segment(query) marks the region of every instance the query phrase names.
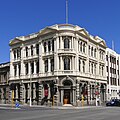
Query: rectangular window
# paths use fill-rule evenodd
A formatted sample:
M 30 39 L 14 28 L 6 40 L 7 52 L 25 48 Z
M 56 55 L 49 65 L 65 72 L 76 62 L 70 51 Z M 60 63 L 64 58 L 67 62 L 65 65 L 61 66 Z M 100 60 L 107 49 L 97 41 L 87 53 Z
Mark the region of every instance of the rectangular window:
M 46 59 L 45 62 L 45 72 L 48 72 L 48 59 Z
M 106 66 L 106 69 L 108 73 L 108 66 Z
M 31 74 L 35 73 L 34 72 L 34 62 L 31 62 Z
M 109 77 L 107 75 L 107 84 L 109 84 Z
M 14 57 L 15 60 L 16 58 L 16 50 L 13 51 Z
M 39 72 L 39 59 L 36 63 L 36 71 L 38 75 Z
M 21 65 L 19 63 L 19 77 L 21 73 Z
M 25 70 L 27 76 L 28 74 L 28 63 L 25 64 Z
M 47 45 L 46 47 L 46 42 L 44 42 L 44 51 L 46 54 L 46 49 Z
M 28 47 L 26 47 L 26 57 L 28 57 Z
M 61 48 L 61 44 L 60 37 L 59 35 L 59 50 Z
M 36 54 L 39 55 L 39 44 L 36 44 Z
M 90 51 L 91 49 L 89 44 L 89 51 L 88 49 L 89 57 L 91 52 Z
M 110 62 L 112 62 L 112 57 L 110 55 Z
M 17 67 L 18 66 L 14 65 L 14 76 L 18 75 L 17 74 Z
M 54 40 L 52 40 L 52 50 L 54 53 Z
M 55 71 L 54 70 L 54 59 L 51 59 L 51 72 Z
M 120 85 L 119 78 L 118 80 L 118 85 Z
M 17 49 L 17 58 L 20 58 L 21 57 L 21 53 L 20 49 L 21 48 Z
M 31 47 L 31 56 L 33 56 L 33 44 Z
M 108 55 L 106 55 L 106 61 L 108 61 Z
M 110 77 L 110 82 L 112 86 L 112 77 Z
M 117 65 L 119 65 L 119 61 L 117 59 Z
M 85 61 L 83 61 L 83 73 L 85 73 Z

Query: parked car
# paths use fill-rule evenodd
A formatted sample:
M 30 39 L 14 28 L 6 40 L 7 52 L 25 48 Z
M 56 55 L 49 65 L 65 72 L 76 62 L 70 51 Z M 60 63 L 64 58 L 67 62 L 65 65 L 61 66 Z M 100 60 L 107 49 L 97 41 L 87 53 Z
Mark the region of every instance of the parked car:
M 120 106 L 120 100 L 118 99 L 113 99 L 109 101 L 106 103 L 106 106 Z

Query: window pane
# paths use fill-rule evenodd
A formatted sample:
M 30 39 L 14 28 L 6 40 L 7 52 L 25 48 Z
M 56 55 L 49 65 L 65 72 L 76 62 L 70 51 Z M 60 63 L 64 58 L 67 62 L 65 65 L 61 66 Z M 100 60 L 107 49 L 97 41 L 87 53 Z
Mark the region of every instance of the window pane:
M 64 48 L 69 48 L 69 40 L 70 39 L 66 38 L 64 40 Z

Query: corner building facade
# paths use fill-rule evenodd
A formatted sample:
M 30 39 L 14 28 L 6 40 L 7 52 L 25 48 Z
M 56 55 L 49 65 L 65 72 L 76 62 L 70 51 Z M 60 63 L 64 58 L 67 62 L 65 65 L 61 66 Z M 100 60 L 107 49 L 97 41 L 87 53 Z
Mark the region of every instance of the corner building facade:
M 120 99 L 120 55 L 118 54 L 113 50 L 109 48 L 107 48 L 106 51 L 106 69 L 107 73 L 106 71 L 107 81 L 107 100 L 116 99 Z
M 54 105 L 62 105 L 65 103 L 65 99 L 67 99 L 67 104 L 78 105 L 78 100 L 80 106 L 82 98 L 84 98 L 84 105 L 95 104 L 95 99 L 99 99 L 100 104 L 106 102 L 106 89 L 107 83 L 105 62 L 106 48 L 106 44 L 104 40 L 97 36 L 93 36 L 88 33 L 85 29 L 78 26 L 67 24 L 61 24 L 59 25 L 55 25 L 45 28 L 41 30 L 37 33 L 29 34 L 31 35 L 25 36 L 17 37 L 10 41 L 10 78 L 9 82 L 15 84 L 14 95 L 14 99 L 19 101 L 23 104 L 28 104 L 31 96 L 32 100 L 32 104 L 40 104 L 42 99 L 45 95 L 45 88 L 44 84 L 47 84 L 48 92 L 48 100 L 51 96 L 50 83 L 52 80 L 56 89 L 56 93 L 54 96 Z

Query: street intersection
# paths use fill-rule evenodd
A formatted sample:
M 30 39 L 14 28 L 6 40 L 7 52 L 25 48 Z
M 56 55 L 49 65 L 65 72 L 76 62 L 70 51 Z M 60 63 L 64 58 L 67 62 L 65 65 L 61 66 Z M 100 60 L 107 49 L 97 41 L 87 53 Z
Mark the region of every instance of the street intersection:
M 105 107 L 101 106 L 97 107 L 93 106 L 95 107 L 33 107 L 25 106 L 20 108 L 16 108 L 6 107 L 1 106 L 0 109 L 0 120 L 120 120 L 120 107 Z

